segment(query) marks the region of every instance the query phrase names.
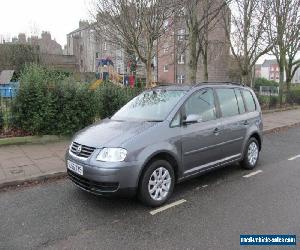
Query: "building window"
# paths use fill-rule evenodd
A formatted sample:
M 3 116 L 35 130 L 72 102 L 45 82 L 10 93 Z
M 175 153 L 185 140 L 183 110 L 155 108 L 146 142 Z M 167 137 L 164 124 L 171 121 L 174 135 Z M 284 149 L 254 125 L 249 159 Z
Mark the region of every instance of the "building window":
M 177 83 L 180 84 L 184 84 L 185 76 L 183 75 L 178 75 L 177 78 Z
M 84 52 L 83 51 L 83 45 L 80 45 L 80 53 Z
M 169 65 L 165 64 L 167 65 L 164 65 L 164 72 L 168 72 L 169 68 Z
M 178 57 L 178 64 L 184 64 L 185 63 L 184 60 L 184 54 L 180 54 Z
M 120 74 L 121 74 L 121 66 L 119 64 L 117 67 L 117 73 Z
M 99 54 L 101 53 L 97 52 L 96 53 L 96 58 L 98 59 L 99 58 Z
M 183 41 L 185 38 L 185 29 L 180 29 L 178 32 L 178 41 Z
M 169 51 L 169 46 L 167 42 L 164 46 L 164 53 L 168 53 Z
M 106 52 L 107 48 L 107 42 L 104 42 L 103 47 L 103 48 Z
M 83 60 L 81 58 L 80 63 L 81 68 L 83 68 Z
M 169 22 L 170 21 L 166 20 L 163 25 L 164 26 L 164 30 L 168 30 L 169 24 Z
M 185 14 L 185 8 L 183 7 L 179 10 L 178 15 L 180 16 L 184 16 Z

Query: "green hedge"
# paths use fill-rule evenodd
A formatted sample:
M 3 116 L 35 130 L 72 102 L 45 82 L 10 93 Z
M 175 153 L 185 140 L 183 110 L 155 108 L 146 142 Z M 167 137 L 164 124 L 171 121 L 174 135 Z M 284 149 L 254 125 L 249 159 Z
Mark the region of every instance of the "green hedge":
M 300 89 L 295 89 L 297 90 L 289 90 L 291 91 L 287 92 L 286 97 L 286 102 L 290 104 L 300 104 Z
M 0 131 L 3 130 L 4 126 L 4 115 L 2 110 L 0 107 Z
M 109 82 L 105 82 L 107 83 L 104 83 L 96 90 L 95 95 L 97 106 L 98 113 L 99 117 L 104 118 L 112 116 L 113 114 L 123 106 L 130 100 L 137 95 L 138 95 L 141 90 L 142 89 L 136 88 L 127 88 L 113 84 Z
M 127 88 L 110 83 L 104 83 L 95 91 L 89 90 L 89 84 L 76 82 L 73 78 L 59 72 L 47 69 L 37 65 L 27 65 L 21 74 L 20 81 L 20 88 L 12 106 L 12 115 L 11 126 L 39 135 L 44 134 L 69 135 L 94 122 L 95 119 L 104 118 L 112 115 L 121 107 L 136 95 L 138 94 L 140 90 Z
M 29 65 L 22 71 L 20 79 L 20 88 L 17 96 L 13 104 L 12 109 L 13 120 L 11 125 L 36 134 L 70 134 L 79 129 L 93 122 L 95 114 L 94 96 L 88 88 L 88 84 L 82 84 L 74 82 L 71 78 L 67 78 L 64 74 L 49 70 L 37 65 Z
M 278 87 L 280 85 L 275 81 L 268 80 L 264 78 L 257 78 L 256 80 L 255 78 L 255 83 L 254 87 L 256 91 L 259 91 L 260 90 L 260 86 L 274 86 Z
M 257 95 L 258 99 L 259 102 L 262 108 L 263 109 L 276 108 L 279 103 L 279 97 L 277 96 L 263 96 Z

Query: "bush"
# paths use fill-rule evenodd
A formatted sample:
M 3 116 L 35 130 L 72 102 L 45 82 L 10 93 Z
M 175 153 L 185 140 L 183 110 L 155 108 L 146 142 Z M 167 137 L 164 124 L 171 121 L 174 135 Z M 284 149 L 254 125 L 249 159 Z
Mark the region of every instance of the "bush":
M 2 109 L 0 109 L 0 131 L 4 129 L 4 115 Z
M 86 84 L 75 83 L 71 78 L 67 78 L 66 75 L 56 71 L 49 70 L 37 65 L 28 65 L 22 72 L 20 78 L 20 88 L 12 107 L 13 119 L 13 126 L 17 127 L 36 134 L 71 134 L 93 122 L 95 115 L 94 93 L 89 90 Z
M 109 82 L 103 84 L 95 91 L 90 90 L 88 84 L 81 83 L 77 82 L 72 78 L 61 72 L 47 69 L 37 65 L 32 64 L 25 67 L 20 76 L 20 88 L 12 106 L 12 118 L 10 122 L 12 127 L 19 128 L 34 134 L 46 134 L 69 135 L 94 122 L 96 117 L 106 118 L 112 115 L 121 107 L 141 91 L 137 88 L 131 89 L 116 85 Z
M 254 87 L 256 91 L 259 91 L 260 90 L 260 86 L 274 86 L 278 87 L 280 85 L 275 81 L 271 81 L 264 78 L 257 78 L 256 80 L 255 78 L 255 83 Z
M 142 90 L 139 88 L 133 88 L 133 89 L 120 86 L 114 84 L 110 82 L 105 82 L 97 89 L 95 95 L 96 104 L 98 112 L 97 113 L 99 117 L 104 118 L 112 116 L 113 114 L 123 106 L 130 100 L 138 94 Z
M 289 90 L 291 91 L 287 92 L 286 97 L 286 102 L 289 104 L 300 104 L 300 88 L 299 90 L 297 89 L 295 90 Z
M 258 100 L 261 106 L 263 107 L 269 104 L 269 96 L 267 96 L 257 95 Z
M 272 108 L 276 107 L 279 101 L 279 97 L 277 96 L 270 96 L 269 107 L 273 107 Z

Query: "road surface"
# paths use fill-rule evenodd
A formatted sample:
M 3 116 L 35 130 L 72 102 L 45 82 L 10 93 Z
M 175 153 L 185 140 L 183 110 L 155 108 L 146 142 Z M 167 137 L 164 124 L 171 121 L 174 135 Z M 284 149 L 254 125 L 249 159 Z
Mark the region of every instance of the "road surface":
M 66 179 L 26 188 L 0 192 L 0 249 L 206 249 L 254 249 L 247 247 L 240 247 L 239 242 L 239 234 L 297 234 L 299 249 L 300 226 L 300 128 L 292 128 L 287 131 L 265 136 L 260 161 L 256 169 L 252 171 L 241 170 L 239 166 L 234 165 L 223 168 L 176 186 L 174 194 L 169 203 L 177 202 L 182 203 L 163 211 L 155 211 L 142 205 L 136 200 L 102 198 L 80 191 L 70 181 Z M 263 247 L 263 249 L 277 249 L 273 247 Z M 287 249 L 296 249 L 291 246 Z

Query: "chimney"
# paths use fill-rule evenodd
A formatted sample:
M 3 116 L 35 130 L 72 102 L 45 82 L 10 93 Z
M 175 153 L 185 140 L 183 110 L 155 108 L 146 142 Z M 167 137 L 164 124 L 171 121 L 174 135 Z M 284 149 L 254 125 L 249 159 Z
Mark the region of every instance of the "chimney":
M 89 26 L 89 22 L 85 20 L 80 20 L 79 23 L 79 28 L 83 28 Z

